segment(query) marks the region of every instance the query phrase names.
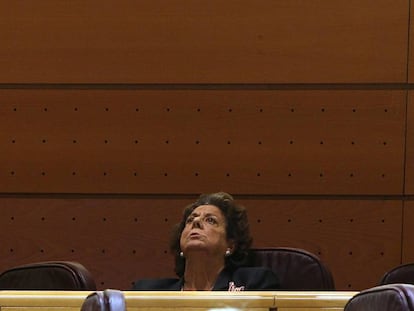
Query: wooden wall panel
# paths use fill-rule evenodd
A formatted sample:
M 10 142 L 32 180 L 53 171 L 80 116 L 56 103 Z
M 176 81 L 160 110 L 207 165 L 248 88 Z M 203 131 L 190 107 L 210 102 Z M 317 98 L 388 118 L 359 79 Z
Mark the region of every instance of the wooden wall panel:
M 409 91 L 408 103 L 407 114 L 407 125 L 406 142 L 405 175 L 406 173 L 405 180 L 405 195 L 414 195 L 414 91 Z
M 195 199 L 189 196 L 180 198 L 174 197 L 141 197 L 119 198 L 102 197 L 98 198 L 52 197 L 0 198 L 1 215 L 0 222 L 3 243 L 0 252 L 0 270 L 23 263 L 46 260 L 76 260 L 82 263 L 92 272 L 100 288 L 113 288 L 128 289 L 136 278 L 173 276 L 172 258 L 168 251 L 168 241 L 171 228 L 179 220 L 183 207 Z M 320 256 L 332 270 L 338 290 L 358 290 L 373 286 L 387 269 L 401 262 L 401 244 L 402 202 L 389 200 L 306 200 L 240 198 L 240 202 L 247 207 L 255 246 L 287 246 L 304 248 Z
M 408 68 L 408 82 L 413 84 L 414 80 L 414 42 L 413 38 L 414 34 L 414 25 L 411 20 L 409 24 L 410 33 L 409 40 L 409 49 L 408 53 L 409 57 L 407 66 Z M 414 15 L 414 8 L 411 4 L 410 7 L 410 17 L 411 19 Z
M 3 151 L 0 155 L 0 180 L 3 193 L 198 193 L 224 189 L 232 193 L 275 194 L 403 194 L 405 93 L 401 91 L 190 91 L 127 91 L 1 90 L 0 95 L 0 146 Z
M 342 1 L 336 0 L 292 1 L 288 0 L 234 1 L 209 1 L 200 5 L 200 1 L 190 0 L 177 3 L 166 0 L 140 1 L 124 1 L 115 5 L 112 1 L 72 1 L 65 3 L 47 0 L 42 2 L 10 1 L 0 3 L 0 36 L 2 40 L 0 51 L 0 83 L 362 83 L 401 83 L 406 81 L 406 71 L 409 1 L 403 0 L 362 0 Z
M 414 262 L 414 246 L 413 248 L 414 242 L 414 200 L 409 200 L 404 202 L 404 209 L 403 238 L 402 245 L 403 249 L 402 256 L 402 263 L 407 263 Z
M 73 260 L 81 262 L 90 270 L 100 288 L 130 288 L 134 277 L 156 275 L 173 275 L 173 267 L 168 248 L 168 241 L 171 228 L 181 214 L 182 207 L 187 204 L 179 201 L 135 199 L 118 200 L 109 198 L 97 199 L 77 199 L 29 198 L 27 199 L 1 199 L 0 204 L 2 215 L 0 222 L 3 240 L 1 251 L 1 259 L 0 270 L 13 266 L 30 262 L 49 260 Z
M 0 249 L 0 270 L 15 265 L 44 260 L 78 260 L 93 272 L 99 288 L 129 289 L 133 280 L 140 277 L 172 276 L 172 261 L 168 252 L 169 231 L 185 205 L 194 199 L 193 194 L 223 190 L 238 195 L 248 208 L 256 246 L 288 246 L 305 248 L 320 256 L 332 268 L 338 290 L 359 290 L 375 285 L 385 271 L 403 262 L 412 261 L 414 206 L 410 196 L 414 194 L 414 122 L 412 90 L 407 92 L 414 80 L 412 27 L 413 6 L 407 0 L 312 0 L 210 1 L 201 5 L 199 1 L 187 0 L 179 4 L 164 0 L 144 1 L 71 1 L 67 3 L 46 0 L 39 2 L 0 2 L 0 174 L 0 231 L 4 240 Z
M 272 245 L 298 247 L 306 249 L 320 256 L 328 265 L 331 269 L 335 279 L 337 288 L 342 290 L 353 289 L 360 290 L 377 284 L 380 278 L 388 269 L 400 263 L 401 259 L 401 241 L 402 201 L 360 200 L 297 200 L 265 200 L 246 202 L 246 206 L 252 207 L 249 212 L 253 235 L 257 246 L 267 246 Z

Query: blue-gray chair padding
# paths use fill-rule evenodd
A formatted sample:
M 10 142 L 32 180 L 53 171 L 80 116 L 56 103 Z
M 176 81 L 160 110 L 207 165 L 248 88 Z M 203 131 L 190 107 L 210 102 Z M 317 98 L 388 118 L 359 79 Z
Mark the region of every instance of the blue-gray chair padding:
M 126 311 L 126 305 L 125 298 L 122 291 L 113 289 L 107 289 L 103 291 L 97 291 L 92 293 L 87 296 L 83 303 L 81 307 L 81 311 Z
M 47 261 L 45 262 L 37 262 L 13 267 L 3 271 L 0 275 L 0 289 L 3 290 L 96 290 L 96 285 L 93 277 L 87 268 L 78 262 L 70 261 Z
M 250 257 L 250 263 L 254 266 L 264 266 L 269 268 L 275 272 L 279 278 L 281 286 L 281 290 L 293 290 L 297 291 L 316 290 L 334 290 L 335 287 L 333 275 L 328 267 L 319 257 L 312 253 L 303 249 L 287 247 L 269 247 L 267 248 L 258 248 L 252 249 Z
M 380 281 L 380 285 L 399 283 L 414 284 L 414 263 L 409 263 L 405 264 L 399 265 L 393 268 L 384 274 Z
M 414 285 L 408 284 L 386 284 L 363 290 L 350 299 L 345 306 L 344 311 L 414 311 Z

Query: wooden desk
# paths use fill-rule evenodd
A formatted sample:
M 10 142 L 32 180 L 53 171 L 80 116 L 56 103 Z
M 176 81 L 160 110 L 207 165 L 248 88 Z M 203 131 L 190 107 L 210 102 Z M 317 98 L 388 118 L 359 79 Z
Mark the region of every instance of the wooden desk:
M 324 292 L 284 292 L 280 291 L 270 292 L 156 292 L 124 291 L 128 311 L 140 311 L 195 310 L 199 311 L 208 310 L 236 310 L 267 311 L 271 309 L 281 311 L 335 311 L 342 310 L 346 303 L 357 292 L 344 292 L 340 291 Z M 84 300 L 91 291 L 0 291 L 0 311 L 79 311 Z
M 342 311 L 345 305 L 350 298 L 354 296 L 358 292 L 342 291 L 335 291 L 327 292 L 275 292 L 275 306 L 278 311 L 338 311 L 338 310 Z

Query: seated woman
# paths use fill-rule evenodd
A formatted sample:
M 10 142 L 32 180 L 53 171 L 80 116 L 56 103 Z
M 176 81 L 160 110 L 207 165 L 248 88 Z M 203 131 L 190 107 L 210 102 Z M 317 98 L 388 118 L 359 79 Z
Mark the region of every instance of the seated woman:
M 279 290 L 279 281 L 276 275 L 269 269 L 262 267 L 251 267 L 245 266 L 252 240 L 250 233 L 246 210 L 241 206 L 236 204 L 232 196 L 223 192 L 216 193 L 201 195 L 197 201 L 185 208 L 181 222 L 176 226 L 171 243 L 171 250 L 175 256 L 175 272 L 179 278 L 155 279 L 145 279 L 137 281 L 134 285 L 133 290 L 144 290 L 163 291 L 167 290 L 176 291 L 206 290 L 221 291 L 266 290 Z

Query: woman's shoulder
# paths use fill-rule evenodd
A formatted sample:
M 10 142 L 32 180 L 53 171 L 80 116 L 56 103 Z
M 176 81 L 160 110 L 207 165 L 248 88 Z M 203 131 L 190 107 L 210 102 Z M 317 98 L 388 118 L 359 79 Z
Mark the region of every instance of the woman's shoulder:
M 234 274 L 261 275 L 274 275 L 274 272 L 269 268 L 261 266 L 241 266 L 243 267 L 238 267 L 238 268 L 234 270 Z
M 273 271 L 270 268 L 262 266 L 241 266 L 236 269 L 237 272 L 237 270 L 244 271 L 249 271 L 262 272 L 266 273 L 264 272 Z
M 181 286 L 181 280 L 177 278 L 161 278 L 157 279 L 141 279 L 133 283 L 133 290 L 152 291 L 173 290 L 179 290 Z

